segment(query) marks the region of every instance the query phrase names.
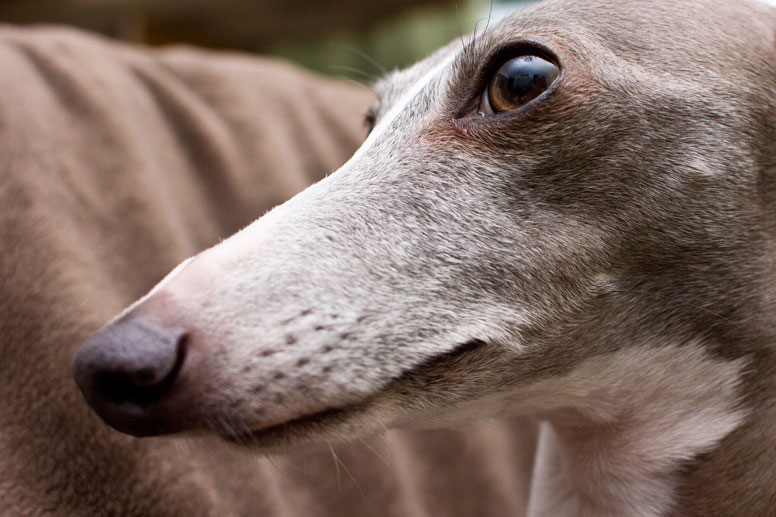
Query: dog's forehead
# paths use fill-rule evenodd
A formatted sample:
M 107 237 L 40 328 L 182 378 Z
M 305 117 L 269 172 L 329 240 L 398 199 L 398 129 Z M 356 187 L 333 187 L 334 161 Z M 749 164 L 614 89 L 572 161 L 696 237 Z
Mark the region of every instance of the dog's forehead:
M 384 107 L 391 104 L 441 62 L 447 61 L 451 65 L 439 73 L 444 78 L 474 77 L 489 55 L 511 42 L 525 40 L 540 43 L 557 52 L 590 61 L 596 59 L 602 48 L 619 60 L 662 71 L 692 72 L 730 69 L 753 68 L 764 68 L 776 49 L 776 8 L 751 0 L 625 0 L 615 4 L 606 0 L 544 0 L 515 13 L 498 23 L 479 22 L 480 30 L 456 40 L 410 68 L 392 73 L 377 83 L 374 88 Z M 748 70 L 754 78 L 761 70 Z
M 373 89 L 383 105 L 390 105 L 406 91 L 410 89 L 444 61 L 448 60 L 462 48 L 462 42 L 457 40 L 438 50 L 428 57 L 407 68 L 394 71 L 382 78 L 374 85 Z
M 615 3 L 605 0 L 544 0 L 516 13 L 493 28 L 489 40 L 502 41 L 515 37 L 542 38 L 559 48 L 585 55 L 592 47 L 597 49 L 604 47 L 623 60 L 649 66 L 683 69 L 685 61 L 708 67 L 734 65 L 751 56 L 772 56 L 776 39 L 776 8 L 751 0 L 622 0 Z

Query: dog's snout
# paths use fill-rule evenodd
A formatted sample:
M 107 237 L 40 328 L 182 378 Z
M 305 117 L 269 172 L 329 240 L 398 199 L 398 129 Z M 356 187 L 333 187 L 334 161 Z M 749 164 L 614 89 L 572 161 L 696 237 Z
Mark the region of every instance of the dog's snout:
M 99 331 L 87 340 L 75 355 L 72 366 L 75 379 L 87 400 L 106 422 L 119 430 L 139 435 L 155 434 L 163 431 L 156 417 L 157 407 L 164 399 L 174 384 L 186 356 L 187 334 L 184 330 L 160 328 L 129 315 Z

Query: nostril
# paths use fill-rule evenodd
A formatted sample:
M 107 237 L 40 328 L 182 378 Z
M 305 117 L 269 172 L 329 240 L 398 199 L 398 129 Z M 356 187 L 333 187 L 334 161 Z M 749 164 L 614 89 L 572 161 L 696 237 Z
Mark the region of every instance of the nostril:
M 136 385 L 140 387 L 150 387 L 156 385 L 159 380 L 158 372 L 152 368 L 143 368 L 129 374 L 130 380 Z
M 131 403 L 140 406 L 147 406 L 161 400 L 169 390 L 177 377 L 185 358 L 188 338 L 188 334 L 182 333 L 175 338 L 174 349 L 174 361 L 157 361 L 150 364 L 144 364 L 140 362 L 130 361 L 120 364 L 118 368 L 103 369 L 94 372 L 92 381 L 95 388 L 106 401 L 116 404 Z
M 108 401 L 118 404 L 126 402 L 131 402 L 143 406 L 147 405 L 160 398 L 160 393 L 158 389 L 138 387 L 133 381 L 132 376 L 122 373 L 102 373 L 96 375 L 94 381 L 97 387 Z
M 129 371 L 128 374 L 130 381 L 139 388 L 157 388 L 175 379 L 181 367 L 186 355 L 188 339 L 188 334 L 184 332 L 178 332 L 173 337 L 168 338 L 171 342 L 171 360 L 166 361 L 150 365 L 140 365 L 133 370 Z
M 99 331 L 85 342 L 75 355 L 73 362 L 73 373 L 77 383 L 92 406 L 98 411 L 120 404 L 130 403 L 144 407 L 159 400 L 167 394 L 179 374 L 187 354 L 189 337 L 186 332 L 152 325 L 140 319 L 129 316 Z

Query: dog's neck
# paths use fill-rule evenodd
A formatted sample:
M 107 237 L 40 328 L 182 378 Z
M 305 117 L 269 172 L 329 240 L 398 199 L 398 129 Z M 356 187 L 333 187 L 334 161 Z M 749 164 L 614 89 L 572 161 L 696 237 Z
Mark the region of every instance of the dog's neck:
M 744 422 L 746 414 L 740 405 L 739 384 L 744 361 L 728 361 L 712 358 L 697 345 L 659 349 L 627 351 L 589 360 L 566 375 L 550 394 L 543 385 L 531 390 L 528 397 L 546 408 L 537 412 L 543 418 L 529 510 L 530 517 L 559 515 L 592 516 L 665 516 L 674 504 L 681 468 L 701 454 L 713 450 L 722 439 Z

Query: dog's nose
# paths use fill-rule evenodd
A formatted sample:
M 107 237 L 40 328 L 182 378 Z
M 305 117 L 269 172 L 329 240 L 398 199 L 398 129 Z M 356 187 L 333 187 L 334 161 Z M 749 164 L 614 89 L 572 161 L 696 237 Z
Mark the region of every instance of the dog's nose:
M 121 431 L 137 435 L 151 435 L 165 432 L 159 406 L 174 384 L 185 358 L 187 336 L 185 331 L 159 328 L 134 317 L 130 314 L 97 332 L 84 343 L 75 355 L 72 366 L 74 378 L 89 403 L 108 424 Z

